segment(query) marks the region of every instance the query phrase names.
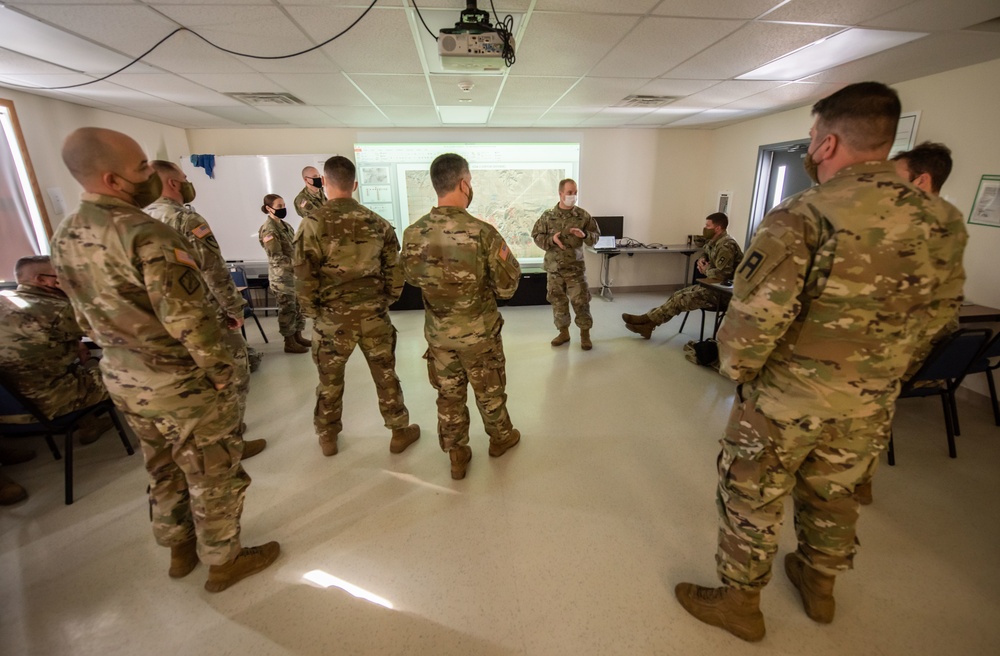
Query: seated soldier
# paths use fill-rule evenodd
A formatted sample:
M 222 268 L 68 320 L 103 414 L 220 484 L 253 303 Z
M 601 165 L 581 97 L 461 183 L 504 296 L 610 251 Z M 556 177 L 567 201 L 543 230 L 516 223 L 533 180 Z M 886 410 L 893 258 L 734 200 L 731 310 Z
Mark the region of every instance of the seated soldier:
M 742 250 L 734 239 L 726 231 L 729 221 L 724 213 L 719 212 L 707 216 L 705 222 L 704 235 L 707 241 L 704 246 L 704 256 L 697 261 L 698 271 L 706 278 L 721 281 L 731 281 L 743 255 Z M 623 313 L 622 317 L 628 330 L 649 339 L 654 329 L 682 312 L 698 309 L 717 309 L 723 301 L 719 292 L 695 283 L 676 292 L 662 305 L 642 315 L 634 315 Z
M 15 276 L 18 286 L 15 291 L 4 291 L 0 297 L 0 376 L 18 392 L 32 401 L 46 417 L 53 418 L 94 404 L 109 398 L 98 368 L 85 365 L 91 358 L 90 352 L 82 342 L 83 334 L 75 319 L 73 309 L 64 293 L 48 256 L 23 257 L 16 263 Z M 82 445 L 93 442 L 113 425 L 109 415 L 82 421 L 77 434 Z

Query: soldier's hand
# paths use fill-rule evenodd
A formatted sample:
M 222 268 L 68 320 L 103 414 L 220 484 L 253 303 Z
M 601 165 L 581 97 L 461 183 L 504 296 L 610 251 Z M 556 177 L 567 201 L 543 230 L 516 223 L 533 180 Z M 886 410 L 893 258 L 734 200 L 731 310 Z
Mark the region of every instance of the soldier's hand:
M 218 383 L 214 384 L 215 391 L 220 391 L 226 388 L 228 384 L 222 383 Z
M 560 232 L 556 232 L 553 236 L 553 241 L 560 249 L 564 250 L 565 248 L 563 244 L 559 238 L 561 231 Z
M 706 269 L 707 269 L 708 263 L 707 261 L 703 259 L 699 259 L 697 263 L 697 267 L 700 273 L 705 273 Z
M 240 317 L 226 316 L 226 323 L 227 327 L 231 330 L 236 330 L 241 329 L 244 323 L 244 318 Z
M 582 238 L 586 238 L 586 233 L 580 229 L 575 227 L 572 227 L 569 232 L 573 235 Z

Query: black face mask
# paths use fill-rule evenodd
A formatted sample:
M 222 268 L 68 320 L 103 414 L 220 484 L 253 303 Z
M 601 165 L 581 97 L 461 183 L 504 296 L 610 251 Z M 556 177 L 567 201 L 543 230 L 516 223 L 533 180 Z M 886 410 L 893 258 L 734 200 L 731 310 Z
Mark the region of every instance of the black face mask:
M 284 219 L 287 214 L 287 208 L 282 208 L 278 209 L 272 209 L 272 212 L 275 217 L 279 219 Z
M 322 181 L 320 177 L 311 177 L 306 179 L 308 180 L 308 181 L 311 186 L 318 188 L 321 186 L 321 181 Z

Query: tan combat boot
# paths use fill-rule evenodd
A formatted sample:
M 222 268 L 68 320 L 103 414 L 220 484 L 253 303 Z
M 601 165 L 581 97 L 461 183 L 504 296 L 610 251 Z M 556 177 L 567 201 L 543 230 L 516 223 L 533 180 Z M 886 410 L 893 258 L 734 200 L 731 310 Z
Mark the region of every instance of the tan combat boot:
M 861 505 L 871 505 L 873 502 L 872 485 L 872 481 L 870 480 L 860 484 L 855 487 L 853 495 L 856 501 Z
M 552 346 L 559 346 L 566 343 L 570 341 L 570 337 L 568 328 L 562 328 L 559 332 L 555 338 L 553 338 L 550 342 Z
M 468 464 L 471 460 L 472 456 L 472 448 L 466 445 L 453 448 L 449 453 L 451 464 L 451 477 L 455 480 L 460 480 L 465 478 Z
M 17 483 L 7 477 L 0 471 L 0 506 L 6 506 L 11 505 L 27 499 L 28 495 L 26 489 Z
M 294 335 L 291 335 L 284 338 L 284 353 L 305 353 L 309 352 L 309 349 L 297 341 Z
M 590 336 L 590 330 L 581 330 L 581 349 L 587 351 L 591 350 L 593 346 Z
M 831 623 L 835 613 L 835 600 L 832 593 L 836 577 L 824 574 L 810 567 L 794 553 L 786 554 L 785 563 L 785 571 L 787 576 L 799 592 L 801 597 L 806 614 L 815 621 L 821 623 Z
M 507 440 L 502 442 L 495 442 L 491 441 L 489 449 L 489 455 L 492 457 L 500 457 L 507 451 L 515 446 L 519 443 L 521 435 L 519 431 L 515 429 Z
M 244 441 L 244 451 L 241 460 L 246 460 L 251 458 L 262 452 L 266 447 L 267 443 L 266 439 L 256 439 L 254 440 L 248 440 Z
M 334 435 L 319 435 L 318 440 L 324 456 L 330 457 L 336 455 L 338 452 L 338 437 L 335 433 Z
M 106 432 L 114 426 L 113 421 L 109 415 L 105 415 L 100 417 L 91 416 L 82 421 L 76 433 L 77 439 L 81 445 L 88 445 L 95 442 Z
M 739 638 L 749 642 L 759 642 L 765 635 L 765 628 L 763 616 L 759 609 L 760 591 L 748 591 L 730 587 L 709 588 L 686 583 L 676 585 L 675 595 L 685 610 L 699 620 L 707 624 L 722 628 Z
M 241 580 L 259 572 L 270 566 L 277 558 L 280 552 L 279 542 L 273 541 L 260 546 L 243 548 L 231 562 L 221 565 L 214 565 L 210 566 L 208 577 L 204 587 L 208 592 L 221 592 Z
M 297 331 L 293 336 L 296 341 L 300 344 L 310 349 L 312 345 L 312 340 L 307 339 L 302 335 L 301 331 Z
M 656 325 L 652 323 L 644 323 L 640 324 L 630 323 L 626 323 L 626 329 L 632 332 L 640 335 L 645 339 L 650 339 L 652 333 L 655 329 Z
M 167 574 L 172 578 L 183 578 L 192 571 L 197 565 L 199 561 L 197 553 L 197 543 L 195 537 L 179 545 L 170 546 L 171 551 L 170 566 Z
M 651 319 L 649 318 L 647 314 L 639 315 L 634 315 L 626 313 L 623 313 L 622 316 L 623 321 L 627 324 L 641 324 L 652 323 Z
M 390 444 L 390 452 L 394 454 L 402 453 L 408 446 L 418 440 L 420 436 L 420 427 L 416 424 L 411 424 L 405 427 L 397 429 L 393 429 Z

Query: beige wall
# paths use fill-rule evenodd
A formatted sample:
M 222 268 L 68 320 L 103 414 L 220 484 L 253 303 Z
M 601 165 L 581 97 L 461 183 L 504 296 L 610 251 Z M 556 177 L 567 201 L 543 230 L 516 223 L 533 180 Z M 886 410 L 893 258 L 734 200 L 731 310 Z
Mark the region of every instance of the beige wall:
M 55 212 L 46 190 L 51 187 L 59 187 L 65 199 L 68 213 L 75 209 L 81 189 L 62 163 L 60 154 L 63 141 L 68 134 L 80 127 L 90 126 L 110 128 L 124 132 L 136 139 L 149 156 L 163 158 L 178 157 L 190 151 L 185 130 L 118 114 L 8 89 L 0 87 L 0 96 L 13 102 L 53 229 L 60 223 L 64 216 Z

